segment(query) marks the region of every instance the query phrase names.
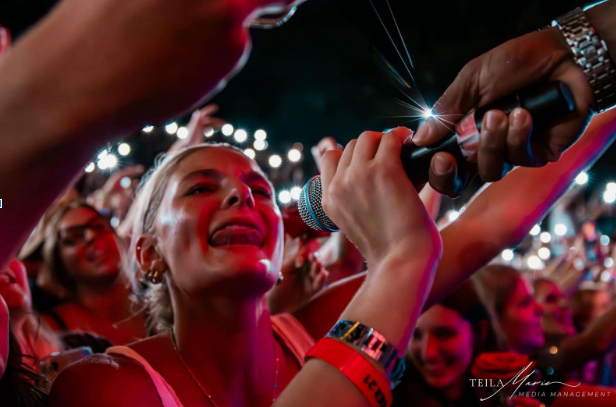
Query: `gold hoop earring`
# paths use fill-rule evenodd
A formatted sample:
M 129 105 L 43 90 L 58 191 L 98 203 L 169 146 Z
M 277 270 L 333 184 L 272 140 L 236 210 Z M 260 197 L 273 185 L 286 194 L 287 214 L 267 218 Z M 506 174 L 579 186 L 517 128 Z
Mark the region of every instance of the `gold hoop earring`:
M 164 273 L 157 270 L 151 269 L 146 272 L 145 277 L 145 278 L 153 284 L 159 284 L 162 282 Z

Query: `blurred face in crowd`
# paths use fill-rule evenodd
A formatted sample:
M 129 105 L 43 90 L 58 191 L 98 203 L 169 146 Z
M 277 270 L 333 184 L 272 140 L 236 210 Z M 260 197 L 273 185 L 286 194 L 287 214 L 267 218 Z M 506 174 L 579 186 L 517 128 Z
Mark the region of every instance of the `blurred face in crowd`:
M 544 311 L 542 319 L 542 325 L 545 333 L 554 334 L 563 334 L 571 336 L 575 334 L 575 330 L 569 305 L 563 296 L 559 286 L 553 282 L 545 280 L 540 280 L 535 283 L 534 297 L 542 307 Z
M 8 307 L 2 297 L 0 297 L 0 378 L 1 378 L 6 369 L 6 365 L 8 360 L 9 348 L 9 312 Z
M 13 259 L 4 269 L 0 270 L 0 295 L 8 307 L 11 313 L 15 312 L 22 313 L 28 313 L 31 308 L 31 296 L 25 267 L 20 261 Z
M 579 330 L 584 330 L 592 322 L 604 314 L 614 305 L 611 296 L 607 291 L 602 289 L 603 290 L 584 290 L 578 294 L 579 298 L 572 307 L 573 315 Z
M 260 297 L 274 285 L 281 267 L 283 244 L 282 218 L 276 202 L 273 188 L 257 164 L 242 153 L 229 148 L 209 146 L 197 149 L 179 162 L 170 177 L 155 220 L 154 233 L 157 249 L 171 273 L 173 284 L 187 295 L 209 293 Z
M 95 211 L 87 207 L 78 207 L 69 210 L 58 223 L 58 243 L 60 258 L 70 278 L 80 282 L 114 281 L 119 275 L 121 268 L 121 253 L 118 239 L 108 221 Z
M 541 305 L 536 301 L 532 294 L 532 291 L 527 282 L 520 278 L 516 284 L 516 286 L 504 309 L 503 313 L 499 319 L 499 323 L 505 335 L 507 342 L 509 348 L 514 351 L 525 354 L 534 352 L 543 346 L 545 342 L 543 329 L 541 323 L 541 319 L 543 312 Z
M 465 376 L 473 357 L 473 351 L 474 337 L 472 325 L 457 312 L 441 305 L 435 305 L 419 317 L 410 347 L 410 353 L 413 363 L 424 378 L 425 382 L 431 387 L 445 391 L 458 386 L 464 385 Z

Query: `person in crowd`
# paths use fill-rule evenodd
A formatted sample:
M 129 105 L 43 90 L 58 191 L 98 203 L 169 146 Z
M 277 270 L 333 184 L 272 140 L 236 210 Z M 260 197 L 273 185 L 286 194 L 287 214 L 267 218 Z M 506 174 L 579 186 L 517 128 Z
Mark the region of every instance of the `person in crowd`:
M 547 343 L 559 342 L 564 337 L 574 336 L 576 332 L 573 322 L 571 311 L 569 307 L 569 303 L 564 296 L 560 287 L 556 282 L 548 278 L 537 278 L 532 281 L 533 287 L 533 294 L 536 300 L 543 308 L 542 325 Z
M 474 358 L 483 351 L 494 349 L 494 338 L 487 313 L 477 296 L 471 283 L 465 283 L 456 293 L 425 311 L 418 320 L 407 355 L 407 370 L 401 383 L 394 393 L 394 406 L 398 407 L 415 405 L 428 406 L 490 406 L 490 402 L 481 403 L 470 382 L 470 370 Z
M 248 26 L 264 13 L 283 12 L 300 2 L 266 0 L 229 2 L 221 0 L 186 5 L 155 0 L 134 6 L 117 0 L 98 0 L 89 8 L 82 7 L 79 0 L 70 0 L 58 4 L 49 16 L 39 23 L 3 59 L 0 69 L 0 159 L 2 163 L 0 193 L 10 206 L 0 214 L 3 229 L 0 235 L 0 262 L 4 263 L 20 247 L 47 207 L 85 163 L 92 150 L 117 135 L 152 122 L 160 122 L 188 109 L 209 94 L 240 68 L 250 44 Z M 508 116 L 498 111 L 487 112 L 480 136 L 479 171 L 484 180 L 494 180 L 501 176 L 505 158 L 517 165 L 537 165 L 556 160 L 581 134 L 591 115 L 593 107 L 598 107 L 593 99 L 593 90 L 581 67 L 575 63 L 570 46 L 556 26 L 509 41 L 468 64 L 435 106 L 434 113 L 456 120 L 473 109 L 537 82 L 558 78 L 570 86 L 575 96 L 575 113 L 539 137 L 542 143 L 530 142 L 532 119 L 525 109 L 517 109 Z M 616 18 L 616 2 L 608 1 L 592 8 L 585 14 L 611 53 L 616 51 L 611 19 Z M 456 162 L 452 155 L 442 153 L 433 157 L 430 183 L 440 192 L 455 194 Z M 428 120 L 417 133 L 414 142 L 419 145 L 432 144 L 447 134 L 432 120 Z M 30 199 L 33 185 L 42 185 L 35 200 Z M 108 10 L 115 10 L 112 19 L 106 18 Z M 69 144 L 74 146 L 70 154 L 63 147 Z M 10 174 L 22 174 L 17 181 Z M 150 35 L 155 27 L 157 36 Z M 175 68 L 168 69 L 171 60 Z M 68 94 L 79 96 L 67 99 Z M 26 201 L 31 205 L 17 205 Z
M 571 312 L 576 329 L 580 332 L 584 330 L 594 321 L 610 310 L 614 304 L 611 296 L 605 287 L 598 284 L 583 284 L 580 288 L 574 295 L 571 302 Z
M 328 271 L 324 269 L 317 256 L 320 243 L 316 238 L 303 242 L 301 238 L 295 238 L 285 235 L 284 254 L 280 277 L 275 286 L 267 294 L 269 310 L 272 315 L 285 312 L 291 313 L 310 301 L 313 296 L 323 289 L 328 276 Z
M 24 363 L 24 357 L 22 348 L 11 329 L 9 309 L 3 297 L 4 296 L 0 296 L 0 401 L 2 401 L 2 405 L 11 406 L 38 407 L 46 407 L 46 394 L 36 386 L 42 378 L 35 371 L 31 369 L 28 363 Z M 2 39 L 0 31 L 0 40 Z
M 551 381 L 565 380 L 591 360 L 602 357 L 616 346 L 616 325 L 614 318 L 616 311 L 579 334 L 562 340 L 557 346 L 552 346 L 547 350 L 541 351 L 545 344 L 545 337 L 541 322 L 543 309 L 533 296 L 531 286 L 516 269 L 501 265 L 491 265 L 480 270 L 473 278 L 479 297 L 488 311 L 497 340 L 497 349 L 523 355 L 529 355 L 537 361 L 537 367 L 542 373 L 542 377 L 547 378 Z M 564 385 L 571 387 L 579 387 L 579 380 L 577 383 Z M 595 405 L 603 405 L 603 401 L 595 401 Z M 553 401 L 549 397 L 546 401 Z
M 45 325 L 40 323 L 40 319 L 32 310 L 31 297 L 25 268 L 22 263 L 15 259 L 6 268 L 0 271 L 0 295 L 8 306 L 9 311 L 11 328 L 21 346 L 21 353 L 33 356 L 30 360 L 33 368 L 38 368 L 38 362 L 44 357 L 52 353 L 61 351 L 63 347 L 60 338 Z
M 364 396 L 335 369 L 328 373 L 320 361 L 308 363 L 298 376 L 306 351 L 317 337 L 305 330 L 303 322 L 288 314 L 270 317 L 264 295 L 273 286 L 281 271 L 283 240 L 282 224 L 272 187 L 256 163 L 237 149 L 222 145 L 201 145 L 170 155 L 151 175 L 138 197 L 139 212 L 133 232 L 134 272 L 151 280 L 149 298 L 153 320 L 162 332 L 158 335 L 125 348 L 111 348 L 110 355 L 71 365 L 59 376 L 51 392 L 51 406 L 100 405 L 161 405 L 161 383 L 166 383 L 166 393 L 172 393 L 176 405 L 269 405 L 280 396 L 275 405 L 367 405 Z M 423 305 L 441 249 L 439 236 L 409 180 L 399 176 L 403 169 L 398 158 L 402 142 L 411 132 L 405 129 L 397 129 L 385 135 L 375 133 L 361 138 L 354 153 L 350 148 L 343 157 L 331 156 L 324 167 L 325 186 L 346 183 L 346 177 L 362 177 L 364 188 L 332 188 L 336 195 L 325 194 L 326 206 L 336 221 L 367 258 L 370 270 L 368 281 L 339 318 L 360 322 L 376 329 L 401 352 L 408 345 L 413 325 Z M 396 204 L 378 197 L 375 188 L 386 188 L 400 197 Z M 318 377 L 323 394 L 306 397 Z M 120 400 L 113 396 L 131 382 L 131 391 Z M 332 326 L 319 312 L 305 317 Z M 366 210 L 369 204 L 373 215 L 361 223 L 357 217 Z M 385 171 L 364 171 L 368 164 L 389 169 Z M 350 198 L 356 205 L 340 205 Z M 353 158 L 358 164 L 344 169 Z M 397 180 L 385 187 L 385 180 Z M 375 228 L 373 221 L 385 227 Z
M 52 287 L 59 285 L 69 294 L 66 302 L 45 315 L 44 319 L 49 326 L 58 331 L 82 331 L 95 333 L 118 345 L 133 342 L 146 336 L 144 309 L 132 291 L 129 279 L 123 266 L 124 249 L 120 240 L 107 220 L 92 207 L 82 202 L 77 201 L 58 209 L 47 226 L 44 250 L 45 262 L 45 270 L 48 271 Z

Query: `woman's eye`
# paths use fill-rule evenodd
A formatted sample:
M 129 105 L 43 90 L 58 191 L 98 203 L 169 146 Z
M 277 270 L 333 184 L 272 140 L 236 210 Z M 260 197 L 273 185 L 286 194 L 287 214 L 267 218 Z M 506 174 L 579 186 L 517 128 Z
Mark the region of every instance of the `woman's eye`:
M 213 192 L 214 188 L 212 186 L 204 185 L 199 185 L 190 189 L 187 195 L 196 195 L 209 192 Z
M 268 189 L 262 188 L 253 188 L 252 190 L 253 194 L 261 195 L 266 197 L 269 198 L 271 197 L 271 193 Z

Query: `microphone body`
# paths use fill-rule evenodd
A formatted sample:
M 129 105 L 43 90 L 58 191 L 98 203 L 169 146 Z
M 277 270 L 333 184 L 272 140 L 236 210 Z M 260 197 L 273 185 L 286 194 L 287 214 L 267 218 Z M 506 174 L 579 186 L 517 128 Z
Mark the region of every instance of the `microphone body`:
M 430 165 L 433 156 L 440 152 L 447 152 L 455 156 L 458 166 L 458 176 L 455 188 L 457 194 L 461 194 L 478 172 L 476 165 L 480 134 L 483 117 L 487 111 L 497 109 L 509 114 L 516 108 L 520 107 L 528 110 L 533 118 L 533 130 L 547 128 L 556 121 L 565 117 L 574 109 L 574 97 L 567 85 L 559 81 L 553 81 L 543 85 L 522 90 L 493 103 L 486 105 L 467 115 L 453 127 L 449 135 L 433 145 L 419 147 L 411 143 L 403 145 L 401 153 L 401 161 L 406 174 L 412 183 L 417 186 L 428 182 Z M 298 204 L 301 217 L 308 226 L 318 230 L 334 232 L 339 228 L 327 217 L 321 206 L 321 178 L 317 176 L 311 179 L 303 189 Z M 513 166 L 507 162 L 503 175 L 510 170 Z

